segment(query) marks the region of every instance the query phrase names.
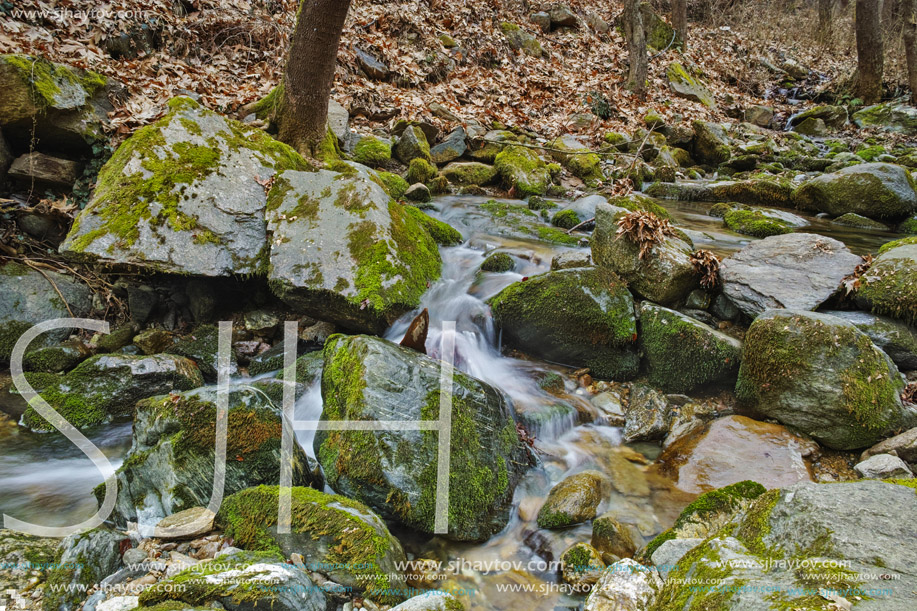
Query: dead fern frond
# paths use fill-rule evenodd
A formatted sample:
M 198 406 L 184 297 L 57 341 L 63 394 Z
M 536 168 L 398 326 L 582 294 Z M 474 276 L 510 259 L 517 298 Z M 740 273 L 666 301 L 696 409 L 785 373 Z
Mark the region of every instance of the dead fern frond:
M 719 282 L 719 273 L 720 260 L 718 256 L 709 250 L 701 249 L 692 254 L 690 259 L 695 269 L 700 276 L 700 284 L 703 289 L 712 289 L 716 287 Z
M 667 237 L 676 236 L 675 231 L 667 219 L 660 218 L 651 212 L 641 211 L 634 211 L 626 214 L 618 220 L 618 229 L 616 233 L 617 238 L 625 237 L 639 246 L 639 258 L 644 259 L 652 250 L 654 246 L 664 242 Z

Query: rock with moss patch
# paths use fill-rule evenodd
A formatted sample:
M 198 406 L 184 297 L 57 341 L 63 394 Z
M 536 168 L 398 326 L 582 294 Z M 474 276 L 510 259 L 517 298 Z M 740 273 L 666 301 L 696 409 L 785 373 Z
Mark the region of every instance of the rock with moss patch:
M 382 171 L 378 171 L 377 175 L 384 190 L 394 199 L 402 199 L 409 186 L 406 180 L 397 174 Z
M 693 147 L 693 157 L 701 163 L 715 166 L 727 161 L 731 157 L 730 139 L 722 125 L 703 121 L 695 121 L 693 125 L 695 132 Z
M 34 588 L 43 589 L 47 578 L 48 568 L 58 559 L 60 538 L 40 537 L 0 528 L 0 555 L 3 559 L 0 568 L 0 601 L 8 600 L 8 591 L 22 592 Z
M 0 123 L 9 141 L 19 141 L 26 146 L 34 137 L 43 142 L 53 142 L 56 149 L 81 154 L 91 153 L 93 145 L 107 140 L 104 131 L 109 124 L 107 113 L 113 110 L 107 94 L 113 90 L 104 76 L 89 70 L 83 70 L 26 55 L 0 55 L 0 87 L 5 92 L 0 107 Z
M 788 608 L 822 608 L 826 599 L 805 593 L 826 590 L 850 600 L 859 596 L 857 608 L 904 611 L 914 606 L 910 591 L 917 587 L 917 580 L 910 568 L 917 559 L 914 533 L 901 516 L 917 510 L 917 497 L 911 488 L 877 481 L 861 481 L 830 484 L 802 483 L 763 494 L 745 511 L 737 515 L 714 536 L 690 551 L 680 560 L 659 595 L 657 609 L 705 608 L 730 610 Z M 860 576 L 878 573 L 888 575 L 895 585 L 874 598 L 864 596 L 875 584 Z M 685 577 L 715 580 L 719 588 L 698 588 L 685 584 Z M 768 583 L 768 589 L 741 587 L 750 583 Z M 792 561 L 794 570 L 774 570 L 775 567 L 786 566 Z
M 611 271 L 597 268 L 579 268 L 549 272 L 509 286 L 489 301 L 494 319 L 501 328 L 505 340 L 512 345 L 546 359 L 571 365 L 589 367 L 595 377 L 623 380 L 630 379 L 636 374 L 639 364 L 636 352 L 636 324 L 632 297 L 624 282 Z
M 735 392 L 742 402 L 765 416 L 794 427 L 829 447 L 839 449 L 852 449 L 868 447 L 897 430 L 917 425 L 917 411 L 902 403 L 900 396 L 904 384 L 893 362 L 850 322 L 833 316 L 798 310 L 771 310 L 757 317 L 745 337 L 745 349 Z
M 374 136 L 364 136 L 355 145 L 352 157 L 355 162 L 368 166 L 375 167 L 384 165 L 391 159 L 392 149 L 390 144 Z
M 465 141 L 467 135 L 464 128 L 460 126 L 448 134 L 447 134 L 443 141 L 431 148 L 431 158 L 434 163 L 439 164 L 445 164 L 453 161 L 459 158 L 466 152 L 467 148 Z
M 356 330 L 380 333 L 402 314 L 417 306 L 428 285 L 439 277 L 441 261 L 436 243 L 414 216 L 387 195 L 363 166 L 344 164 L 340 171 L 320 170 L 314 172 L 286 171 L 278 178 L 267 202 L 268 229 L 273 237 L 270 255 L 270 283 L 275 294 L 299 311 Z
M 678 62 L 672 62 L 667 69 L 666 74 L 670 88 L 675 95 L 689 100 L 698 102 L 710 108 L 715 107 L 714 99 L 712 94 L 698 78 L 688 73 L 684 66 Z
M 634 292 L 650 300 L 667 306 L 676 305 L 692 290 L 698 287 L 698 275 L 690 259 L 692 252 L 691 246 L 678 237 L 666 237 L 663 242 L 656 244 L 645 258 L 639 258 L 640 247 L 628 237 L 617 235 L 618 226 L 617 221 L 623 209 L 600 203 L 596 211 L 596 228 L 592 238 L 592 255 L 596 265 L 610 269 L 620 275 Z
M 427 138 L 420 126 L 416 125 L 411 125 L 406 128 L 397 141 L 393 149 L 396 157 L 405 164 L 416 158 L 420 158 L 427 162 L 431 161 L 430 147 L 428 143 Z
M 23 360 L 23 367 L 24 371 L 51 373 L 58 373 L 70 370 L 91 355 L 90 351 L 81 341 L 73 339 L 61 344 L 39 348 L 25 353 Z
M 629 526 L 621 523 L 616 517 L 615 512 L 609 512 L 594 519 L 592 523 L 592 530 L 591 545 L 603 555 L 620 558 L 633 556 L 637 548 L 635 541 L 635 534 L 637 534 L 637 540 L 641 540 L 638 533 L 634 533 Z
M 529 460 L 528 450 L 519 440 L 511 410 L 499 392 L 489 385 L 456 370 L 454 377 L 451 407 L 451 429 L 450 488 L 447 537 L 457 540 L 485 540 L 507 524 L 514 490 Z M 438 450 L 442 441 L 437 431 L 397 430 L 387 431 L 317 431 L 313 446 L 331 487 L 350 498 L 360 500 L 385 517 L 425 533 L 433 533 L 436 492 Z M 322 377 L 323 421 L 395 420 L 406 421 L 438 420 L 441 406 L 440 363 L 413 350 L 371 336 L 329 337 L 324 349 L 325 361 Z
M 450 594 L 443 592 L 427 592 L 409 599 L 393 608 L 389 611 L 465 611 L 465 606 L 456 598 Z
M 758 177 L 745 180 L 717 182 L 707 185 L 707 197 L 708 201 L 733 202 L 755 206 L 792 207 L 793 184 L 789 181 L 776 178 L 765 178 Z
M 759 210 L 751 210 L 735 209 L 727 212 L 723 217 L 725 226 L 740 234 L 763 238 L 770 236 L 790 233 L 794 230 L 789 224 L 781 220 L 766 216 Z
M 112 518 L 117 524 L 135 520 L 151 530 L 161 518 L 192 507 L 207 506 L 211 497 L 216 440 L 217 389 L 206 388 L 194 391 L 141 401 L 136 406 L 131 450 L 116 474 L 118 495 Z M 248 386 L 235 386 L 229 388 L 224 495 L 230 495 L 249 487 L 279 482 L 282 426 L 282 411 L 264 393 Z M 295 442 L 292 454 L 292 485 L 322 487 L 322 480 L 315 464 Z M 104 486 L 100 485 L 94 492 L 100 500 L 104 497 Z
M 166 272 L 209 277 L 266 273 L 264 254 L 267 248 L 264 215 L 267 196 L 264 182 L 283 169 L 305 169 L 306 163 L 293 149 L 268 137 L 262 130 L 250 128 L 205 109 L 192 100 L 182 97 L 171 100 L 168 116 L 132 134 L 101 169 L 91 201 L 78 216 L 60 249 L 63 254 L 80 260 Z
M 587 611 L 647 611 L 652 608 L 657 598 L 657 592 L 662 589 L 663 583 L 656 569 L 642 565 L 631 559 L 627 558 L 608 566 L 586 600 L 583 609 Z
M 494 182 L 497 177 L 497 171 L 493 166 L 478 162 L 451 162 L 442 171 L 442 175 L 446 177 L 450 183 L 462 186 L 474 185 L 485 186 Z
M 504 185 L 508 189 L 515 188 L 518 197 L 525 197 L 531 195 L 544 195 L 551 181 L 551 175 L 545 162 L 529 148 L 512 145 L 502 150 L 495 158 L 494 166 Z
M 645 301 L 641 306 L 639 331 L 640 347 L 645 359 L 648 379 L 653 384 L 669 392 L 686 393 L 702 386 L 726 384 L 730 386 L 734 384 L 741 358 L 742 348 L 741 342 L 683 314 Z
M 723 283 L 723 293 L 746 315 L 753 318 L 765 310 L 775 308 L 815 309 L 832 297 L 839 289 L 844 278 L 852 273 L 862 259 L 855 255 L 840 241 L 819 235 L 804 233 L 791 233 L 769 237 L 750 244 L 737 253 L 723 260 L 720 265 L 720 277 Z
M 605 568 L 605 564 L 599 551 L 587 543 L 581 542 L 575 544 L 563 552 L 561 556 L 561 575 L 564 582 L 581 587 L 587 587 L 600 579 Z
M 867 163 L 845 168 L 831 174 L 823 174 L 803 184 L 794 191 L 793 200 L 799 208 L 838 216 L 851 212 L 875 219 L 903 219 L 917 212 L 917 196 L 914 180 L 904 167 L 886 163 Z
M 888 231 L 888 226 L 884 224 L 855 213 L 846 213 L 832 220 L 832 222 L 839 225 L 850 227 L 875 230 L 878 231 Z
M 538 514 L 537 523 L 540 528 L 551 529 L 563 528 L 588 521 L 596 516 L 598 507 L 608 493 L 608 482 L 600 473 L 593 471 L 585 471 L 566 478 L 552 488 Z
M 866 273 L 861 276 L 856 295 L 857 302 L 873 312 L 902 320 L 911 325 L 917 320 L 917 244 L 910 243 L 914 238 L 905 239 L 885 245 Z
M 15 344 L 23 334 L 35 324 L 53 319 L 86 316 L 91 310 L 91 296 L 89 288 L 80 282 L 64 274 L 50 270 L 37 270 L 15 262 L 10 262 L 0 267 L 0 294 L 4 295 L 0 302 L 0 363 L 7 363 Z M 64 328 L 43 333 L 29 345 L 33 349 L 65 340 L 71 330 Z
M 490 221 L 486 228 L 486 233 L 506 237 L 531 240 L 532 239 L 547 243 L 568 246 L 580 246 L 580 237 L 568 234 L 565 230 L 554 227 L 543 222 L 539 214 L 531 210 L 526 205 L 515 204 L 494 200 L 488 200 L 477 207 L 478 211 Z
M 911 326 L 893 318 L 868 313 L 860 311 L 827 311 L 823 313 L 832 315 L 850 322 L 867 335 L 874 344 L 888 354 L 902 371 L 909 371 L 917 369 L 917 331 Z
M 398 565 L 407 561 L 400 544 L 391 534 L 382 519 L 360 502 L 310 488 L 296 487 L 291 490 L 291 514 L 290 533 L 280 533 L 278 527 L 278 486 L 260 486 L 241 491 L 225 499 L 217 516 L 217 522 L 239 548 L 257 551 L 278 551 L 287 557 L 296 552 L 308 560 L 307 567 L 346 587 L 350 587 L 372 599 L 389 604 L 402 600 L 405 582 Z
M 568 134 L 560 137 L 551 142 L 548 146 L 552 149 L 551 154 L 553 158 L 567 168 L 571 173 L 589 183 L 604 179 L 601 169 L 601 159 L 574 136 Z
M 502 252 L 497 252 L 487 257 L 481 265 L 481 270 L 487 272 L 492 272 L 499 273 L 511 271 L 515 268 L 515 261 L 508 253 Z
M 435 177 L 438 173 L 436 168 L 427 160 L 420 158 L 411 159 L 405 178 L 409 184 L 422 183 L 426 183 Z
M 524 30 L 519 26 L 513 23 L 504 22 L 500 24 L 500 28 L 510 47 L 517 50 L 521 50 L 526 54 L 532 57 L 539 58 L 546 54 L 537 38 Z
M 203 385 L 204 380 L 197 366 L 186 358 L 170 355 L 141 356 L 105 354 L 90 358 L 65 375 L 37 374 L 26 374 L 26 378 L 43 399 L 73 426 L 82 428 L 129 416 L 133 413 L 134 404 L 141 399 L 174 391 L 194 389 Z M 54 428 L 30 406 L 23 414 L 20 424 L 34 431 L 49 431 Z
M 47 584 L 43 601 L 43 608 L 58 611 L 70 611 L 79 608 L 86 595 L 87 589 L 96 586 L 105 578 L 117 571 L 121 565 L 121 544 L 127 537 L 123 534 L 104 526 L 87 531 L 67 536 L 61 543 L 59 557 L 56 564 L 47 574 Z
M 211 383 L 217 381 L 218 365 L 219 331 L 217 325 L 201 325 L 192 332 L 167 347 L 164 352 L 185 357 L 195 362 L 206 380 Z M 229 375 L 235 375 L 238 369 L 235 353 L 230 350 L 229 359 Z
M 469 157 L 477 161 L 487 163 L 493 163 L 497 155 L 508 145 L 519 142 L 520 138 L 514 133 L 507 130 L 501 129 L 488 131 L 483 137 L 472 141 L 473 143 L 468 152 Z
M 800 125 L 809 119 L 820 120 L 828 128 L 835 130 L 841 129 L 847 123 L 848 119 L 847 109 L 842 106 L 817 106 L 793 115 L 789 120 L 789 126 L 792 128 Z
M 285 558 L 276 552 L 262 552 L 240 551 L 196 565 L 160 582 L 159 586 L 142 591 L 139 598 L 140 608 L 148 608 L 171 601 L 180 601 L 186 604 L 213 607 L 214 603 L 221 604 L 220 608 L 232 609 L 237 611 L 266 608 L 275 611 L 327 611 L 329 594 L 311 580 L 308 573 L 299 567 L 287 563 Z
M 901 133 L 908 135 L 917 135 L 917 109 L 908 105 L 890 102 L 866 107 L 853 114 L 852 119 L 859 128 L 877 127 L 885 131 Z

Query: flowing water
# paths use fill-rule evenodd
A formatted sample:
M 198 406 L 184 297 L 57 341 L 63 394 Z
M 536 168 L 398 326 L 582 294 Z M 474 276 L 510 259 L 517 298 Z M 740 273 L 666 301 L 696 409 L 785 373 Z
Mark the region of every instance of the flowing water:
M 515 281 L 549 270 L 551 257 L 569 247 L 551 247 L 539 242 L 493 235 L 491 219 L 477 209 L 483 198 L 439 197 L 434 215 L 458 228 L 467 239 L 465 245 L 443 249 L 443 278 L 426 293 L 418 310 L 401 317 L 384 337 L 397 343 L 420 308 L 428 308 L 431 323 L 427 346 L 432 357 L 439 357 L 442 321 L 456 321 L 455 367 L 504 391 L 522 420 L 531 422 L 542 466 L 530 470 L 517 489 L 512 517 L 506 530 L 482 544 L 457 544 L 437 537 L 427 540 L 395 530 L 413 555 L 459 564 L 442 585 L 475 591 L 464 599 L 468 609 L 550 609 L 578 606 L 579 600 L 557 590 L 557 570 L 551 565 L 570 544 L 589 540 L 592 527 L 585 525 L 557 532 L 538 530 L 533 521 L 548 490 L 566 475 L 595 468 L 610 476 L 613 488 L 600 510 L 612 512 L 620 522 L 631 524 L 646 540 L 670 525 L 692 496 L 676 489 L 670 482 L 647 472 L 646 466 L 660 451 L 653 444 L 623 446 L 620 429 L 608 425 L 563 364 L 552 364 L 504 355 L 485 300 Z M 97 506 L 90 490 L 102 480 L 100 475 L 75 447 L 59 436 L 34 434 L 18 430 L 10 420 L 0 420 L 0 511 L 22 519 L 52 525 L 72 524 L 92 514 Z M 752 240 L 724 229 L 721 221 L 705 214 L 710 204 L 665 201 L 677 224 L 689 232 L 697 247 L 728 254 Z M 881 244 L 896 237 L 893 233 L 846 228 L 807 216 L 810 227 L 801 229 L 841 239 L 857 253 L 874 252 Z M 98 428 L 88 435 L 118 466 L 130 445 L 130 423 L 119 423 Z M 497 248 L 511 253 L 517 261 L 516 272 L 484 273 L 478 269 L 487 254 Z M 322 410 L 320 387 L 315 383 L 296 404 L 296 419 L 317 420 Z M 559 396 L 542 390 L 537 382 L 547 371 L 564 374 L 566 391 Z M 7 394 L 0 379 L 0 409 L 16 418 L 23 406 Z M 298 431 L 298 440 L 311 456 L 314 432 Z M 529 588 L 531 592 L 509 591 L 511 587 Z

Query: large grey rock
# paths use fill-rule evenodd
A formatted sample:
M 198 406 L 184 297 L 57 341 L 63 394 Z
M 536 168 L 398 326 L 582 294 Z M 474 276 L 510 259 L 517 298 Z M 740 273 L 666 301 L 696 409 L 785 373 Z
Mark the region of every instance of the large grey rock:
M 894 317 L 910 324 L 917 322 L 917 293 L 913 289 L 917 280 L 917 244 L 906 244 L 896 245 L 892 243 L 890 248 L 879 254 L 865 273 L 861 275 L 856 295 L 857 304 L 875 313 Z
M 689 74 L 682 64 L 678 62 L 672 62 L 669 66 L 666 73 L 670 88 L 675 95 L 686 99 L 698 102 L 708 107 L 715 107 L 715 102 L 712 94 L 707 88 L 696 76 Z
M 798 126 L 809 120 L 820 120 L 828 128 L 835 130 L 840 129 L 847 123 L 848 117 L 848 113 L 846 108 L 842 106 L 817 106 L 791 116 L 789 120 L 789 126 L 794 127 Z
M 789 308 L 814 310 L 837 292 L 843 279 L 852 273 L 861 260 L 840 241 L 819 235 L 803 233 L 789 233 L 753 242 L 734 255 L 723 260 L 720 265 L 720 275 L 723 285 L 723 293 L 746 315 L 753 318 L 765 310 L 773 308 Z
M 728 160 L 731 156 L 730 139 L 722 125 L 703 121 L 695 121 L 693 125 L 695 132 L 695 137 L 693 147 L 693 157 L 701 163 L 716 166 Z
M 864 460 L 873 455 L 879 454 L 892 453 L 904 460 L 910 463 L 917 463 L 917 428 L 913 428 L 895 436 L 882 441 L 862 453 L 861 459 Z
M 914 180 L 905 167 L 887 163 L 867 163 L 848 167 L 830 174 L 823 174 L 802 184 L 793 192 L 793 202 L 801 209 L 826 213 L 837 216 L 852 212 L 873 219 L 903 219 L 914 214 L 917 209 L 917 197 Z
M 138 400 L 175 391 L 194 389 L 203 385 L 204 381 L 199 369 L 192 361 L 183 357 L 164 354 L 147 356 L 114 354 L 101 354 L 87 360 L 65 375 L 27 374 L 26 378 L 45 400 L 52 407 L 72 425 L 79 428 L 100 424 L 116 418 L 130 416 Z M 23 414 L 19 424 L 35 431 L 51 431 L 51 425 L 30 406 Z
M 431 161 L 431 153 L 427 138 L 420 126 L 414 125 L 408 125 L 397 141 L 393 149 L 395 156 L 404 163 L 408 164 L 412 159 L 421 158 L 429 162 Z
M 597 508 L 609 491 L 608 481 L 599 473 L 594 471 L 586 471 L 567 477 L 552 488 L 538 514 L 537 523 L 540 528 L 551 529 L 563 528 L 593 519 L 597 514 Z
M 739 400 L 768 417 L 806 433 L 828 447 L 847 450 L 868 447 L 895 431 L 917 425 L 917 411 L 901 402 L 900 394 L 905 386 L 893 362 L 850 322 L 829 315 L 797 310 L 770 310 L 759 316 L 752 324 L 745 337 L 745 348 L 736 389 Z
M 87 315 L 91 308 L 91 293 L 87 286 L 69 276 L 50 270 L 40 271 L 18 263 L 10 262 L 0 267 L 0 352 L 0 363 L 8 362 L 12 349 L 22 334 L 35 324 L 57 318 L 82 317 Z M 43 334 L 29 345 L 35 348 L 59 342 L 69 335 L 69 329 L 58 329 Z
M 902 518 L 917 512 L 917 497 L 911 488 L 875 481 L 823 484 L 804 483 L 765 493 L 746 511 L 735 517 L 732 524 L 691 552 L 670 575 L 657 600 L 659 609 L 690 608 L 709 600 L 710 590 L 691 585 L 687 578 L 713 578 L 719 588 L 715 608 L 728 610 L 773 609 L 775 591 L 781 594 L 775 599 L 789 608 L 804 608 L 812 599 L 808 593 L 823 590 L 856 604 L 856 609 L 902 611 L 913 609 L 917 575 L 912 568 L 917 560 L 917 537 L 909 520 Z M 777 569 L 791 560 L 803 570 Z M 767 589 L 740 587 L 752 583 L 767 583 Z M 865 575 L 887 575 L 882 581 L 869 580 Z
M 664 578 L 674 568 L 680 559 L 692 549 L 696 547 L 703 542 L 703 539 L 697 538 L 677 538 L 664 541 L 653 553 L 651 557 L 652 563 Z
M 917 109 L 912 106 L 890 102 L 867 107 L 853 114 L 852 119 L 859 128 L 870 127 L 878 127 L 885 131 L 897 132 L 909 135 L 917 135 Z
M 442 142 L 432 147 L 430 151 L 432 162 L 438 164 L 443 164 L 451 162 L 461 157 L 467 149 L 465 141 L 466 137 L 466 133 L 464 128 L 460 126 L 448 134 Z
M 858 463 L 854 466 L 854 470 L 862 477 L 868 479 L 909 478 L 913 478 L 913 473 L 906 463 L 900 458 L 896 456 L 888 454 L 876 454 Z
M 607 567 L 585 603 L 584 611 L 647 611 L 653 607 L 658 591 L 662 589 L 663 583 L 655 568 L 644 566 L 631 559 L 623 559 Z
M 210 387 L 188 392 L 143 400 L 136 405 L 131 450 L 116 473 L 118 495 L 112 518 L 118 524 L 137 520 L 150 534 L 161 519 L 186 509 L 209 505 L 212 491 L 216 437 L 217 389 Z M 265 484 L 278 484 L 280 475 L 280 443 L 282 427 L 282 411 L 263 394 L 250 386 L 230 387 L 224 497 L 250 487 Z M 293 443 L 292 485 L 321 487 L 321 477 L 300 446 Z M 104 495 L 104 485 L 93 491 L 100 500 Z
M 596 268 L 576 268 L 546 273 L 509 286 L 489 301 L 495 322 L 501 327 L 505 341 L 521 349 L 544 358 L 574 366 L 587 366 L 598 377 L 623 380 L 633 378 L 639 367 L 635 341 L 637 333 L 633 299 L 623 281 L 609 270 Z
M 105 526 L 88 531 L 70 535 L 61 542 L 61 551 L 58 563 L 48 573 L 48 584 L 43 601 L 44 608 L 60 611 L 70 611 L 80 608 L 80 604 L 86 597 L 86 590 L 100 583 L 103 579 L 117 571 L 122 564 L 120 546 L 127 536 Z
M 267 196 L 264 183 L 282 169 L 303 169 L 307 165 L 296 152 L 257 129 L 251 128 L 205 109 L 187 97 L 172 99 L 168 116 L 137 132 L 121 145 L 100 172 L 92 199 L 78 216 L 60 249 L 63 254 L 85 261 L 142 268 L 146 270 L 212 277 L 265 273 L 266 236 L 264 215 Z
M 519 440 L 510 407 L 495 388 L 455 370 L 452 395 L 450 481 L 448 537 L 459 540 L 484 540 L 507 525 L 513 493 L 529 459 L 526 447 Z M 389 431 L 317 431 L 313 446 L 331 487 L 339 493 L 367 504 L 381 515 L 424 533 L 433 532 L 439 435 L 435 431 L 397 430 Z M 347 421 L 380 420 L 413 421 L 438 419 L 440 406 L 440 363 L 411 349 L 369 336 L 330 337 L 324 348 L 325 362 L 322 378 L 323 421 Z
M 692 251 L 691 246 L 678 237 L 667 237 L 663 243 L 655 245 L 650 253 L 643 259 L 639 258 L 640 247 L 625 236 L 618 236 L 616 219 L 624 210 L 607 204 L 599 203 L 596 208 L 596 228 L 592 238 L 592 254 L 595 265 L 608 268 L 620 275 L 634 292 L 649 300 L 668 306 L 675 306 L 693 289 L 697 287 L 699 278 L 690 258 Z
M 825 311 L 824 313 L 849 321 L 870 338 L 874 344 L 887 353 L 901 370 L 908 371 L 917 369 L 917 332 L 909 325 L 895 319 L 860 311 Z
M 328 170 L 283 172 L 278 178 L 267 202 L 268 231 L 272 234 L 269 280 L 274 293 L 297 310 L 354 330 L 381 333 L 403 313 L 417 306 L 428 285 L 439 278 L 441 261 L 436 243 L 411 212 L 388 196 L 367 168 L 354 164 L 351 171 L 344 174 Z

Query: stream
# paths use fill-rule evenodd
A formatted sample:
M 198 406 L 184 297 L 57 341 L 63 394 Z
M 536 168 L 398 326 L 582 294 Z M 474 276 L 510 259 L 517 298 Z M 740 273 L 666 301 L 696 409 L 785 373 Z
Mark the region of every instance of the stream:
M 427 291 L 420 307 L 429 309 L 430 327 L 427 345 L 432 357 L 439 357 L 441 321 L 456 321 L 455 367 L 502 390 L 511 399 L 517 414 L 527 422 L 538 422 L 533 433 L 542 467 L 531 469 L 517 488 L 512 518 L 504 531 L 482 544 L 458 544 L 438 537 L 422 540 L 412 533 L 393 528 L 409 553 L 446 562 L 460 560 L 463 565 L 442 584 L 475 591 L 464 599 L 467 609 L 484 610 L 524 609 L 534 611 L 577 607 L 582 600 L 559 591 L 557 570 L 551 565 L 569 545 L 590 539 L 591 526 L 587 524 L 560 531 L 538 530 L 534 519 L 549 489 L 566 475 L 592 468 L 609 474 L 614 488 L 598 512 L 613 512 L 620 522 L 634 525 L 646 541 L 670 525 L 694 495 L 683 492 L 660 476 L 649 473 L 644 465 L 655 459 L 660 450 L 657 444 L 622 444 L 620 428 L 609 426 L 584 389 L 579 388 L 567 366 L 504 355 L 485 300 L 512 283 L 549 270 L 552 256 L 570 247 L 554 247 L 532 240 L 502 237 L 487 232 L 494 221 L 475 209 L 484 197 L 448 196 L 435 199 L 433 215 L 451 224 L 465 235 L 466 244 L 442 249 L 443 278 Z M 97 510 L 91 489 L 102 480 L 93 465 L 62 436 L 28 433 L 13 425 L 24 406 L 7 391 L 9 375 L 0 378 L 0 409 L 12 419 L 0 419 L 0 512 L 36 523 L 58 526 L 78 522 Z M 709 203 L 661 202 L 672 214 L 674 223 L 688 232 L 698 248 L 707 248 L 726 256 L 754 239 L 725 230 L 721 220 L 706 215 Z M 881 244 L 897 237 L 894 233 L 843 227 L 821 219 L 804 216 L 811 225 L 800 230 L 841 239 L 858 255 L 876 251 Z M 88 435 L 118 467 L 130 446 L 131 424 L 123 422 L 97 428 Z M 478 270 L 486 254 L 498 248 L 507 251 L 518 261 L 515 272 L 483 273 Z M 302 420 L 318 420 L 322 407 L 318 382 L 297 401 L 296 418 Z M 539 387 L 537 380 L 547 372 L 564 374 L 565 392 L 551 394 Z M 417 311 L 402 316 L 385 334 L 386 339 L 399 342 Z M 298 431 L 297 437 L 309 455 L 313 455 L 311 431 Z M 507 584 L 534 585 L 533 592 L 508 591 Z

